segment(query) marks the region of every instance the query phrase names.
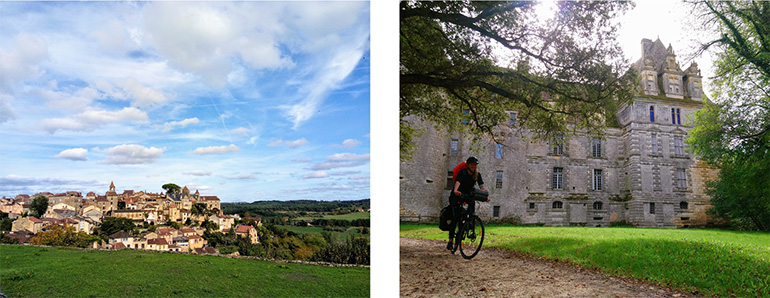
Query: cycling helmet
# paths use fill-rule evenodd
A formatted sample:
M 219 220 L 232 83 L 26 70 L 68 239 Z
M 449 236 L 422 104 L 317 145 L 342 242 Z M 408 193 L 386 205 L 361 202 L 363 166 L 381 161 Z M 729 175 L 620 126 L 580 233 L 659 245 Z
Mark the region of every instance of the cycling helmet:
M 473 163 L 478 164 L 479 162 L 479 160 L 475 157 L 472 156 L 470 157 L 466 160 L 466 163 Z

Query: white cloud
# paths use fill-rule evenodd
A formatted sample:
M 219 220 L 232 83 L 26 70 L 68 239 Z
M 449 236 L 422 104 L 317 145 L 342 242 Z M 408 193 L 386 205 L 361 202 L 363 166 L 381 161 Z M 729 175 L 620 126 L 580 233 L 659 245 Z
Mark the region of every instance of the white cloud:
M 250 132 L 250 129 L 244 127 L 241 127 L 231 130 L 231 132 L 237 135 L 242 136 L 248 136 Z
M 93 101 L 101 96 L 97 90 L 89 87 L 85 87 L 74 92 L 56 91 L 45 89 L 40 89 L 32 92 L 35 95 L 45 99 L 49 107 L 60 110 L 81 111 L 87 108 Z M 56 89 L 57 82 L 55 80 L 49 82 L 49 87 Z
M 194 124 L 198 124 L 200 120 L 196 117 L 192 118 L 188 118 L 181 121 L 173 121 L 165 123 L 164 122 L 164 126 L 163 131 L 166 132 L 171 130 L 176 127 L 186 127 L 187 125 Z
M 258 136 L 254 136 L 249 139 L 249 141 L 247 141 L 247 144 L 255 144 L 256 142 L 259 138 Z
M 146 113 L 138 109 L 132 107 L 128 107 L 118 111 L 93 110 L 92 109 L 68 118 L 59 118 L 43 119 L 42 124 L 43 128 L 52 134 L 58 130 L 89 131 L 107 124 L 125 122 L 132 122 L 138 124 L 148 123 L 148 117 Z
M 284 141 L 280 139 L 274 140 L 269 143 L 268 146 L 276 146 L 285 145 L 288 147 L 292 148 L 296 148 L 305 145 L 309 143 L 305 138 L 303 138 L 293 141 Z
M 302 176 L 303 179 L 309 179 L 324 178 L 329 176 L 329 174 L 327 172 L 323 171 L 318 171 Z
M 239 175 L 231 178 L 241 180 L 252 180 L 257 178 L 254 175 L 250 174 L 241 174 L 243 175 Z
M 232 152 L 236 152 L 241 151 L 239 147 L 233 144 L 231 144 L 227 146 L 219 146 L 201 147 L 197 148 L 190 153 L 200 155 L 214 154 L 227 153 Z
M 164 94 L 152 88 L 145 86 L 132 77 L 122 82 L 122 86 L 132 100 L 132 104 L 139 107 L 146 107 L 150 106 L 154 104 L 159 104 L 164 103 L 169 100 Z
M 370 154 L 359 155 L 351 153 L 341 153 L 328 156 L 326 161 L 314 165 L 309 169 L 316 170 L 326 170 L 338 168 L 349 167 L 354 167 L 363 165 L 367 163 L 370 159 Z
M 0 76 L 0 90 L 5 90 L 10 91 L 14 88 L 14 84 L 41 76 L 45 72 L 37 65 L 49 57 L 47 44 L 41 39 L 31 34 L 22 33 L 15 37 L 15 46 L 8 50 L 4 49 L 0 49 Z
M 18 117 L 16 111 L 11 107 L 10 102 L 12 98 L 10 96 L 0 93 L 0 124 L 16 118 Z
M 67 159 L 77 161 L 85 161 L 87 160 L 86 156 L 88 152 L 88 150 L 83 148 L 73 148 L 71 149 L 67 149 L 60 152 L 56 157 L 59 158 Z
M 344 140 L 341 147 L 344 148 L 352 148 L 357 146 L 361 144 L 361 142 L 357 140 L 353 139 L 348 139 Z
M 195 170 L 197 171 L 186 172 L 182 174 L 188 175 L 199 176 L 210 176 L 212 173 L 209 171 L 200 170 Z
M 126 145 L 124 144 L 107 149 L 102 152 L 108 154 L 107 158 L 99 163 L 114 164 L 142 164 L 151 163 L 163 156 L 163 152 L 167 149 L 163 148 L 157 148 L 153 147 L 147 148 L 143 146 L 132 144 Z
M 312 158 L 297 158 L 290 160 L 293 162 L 301 163 L 305 163 L 312 162 Z

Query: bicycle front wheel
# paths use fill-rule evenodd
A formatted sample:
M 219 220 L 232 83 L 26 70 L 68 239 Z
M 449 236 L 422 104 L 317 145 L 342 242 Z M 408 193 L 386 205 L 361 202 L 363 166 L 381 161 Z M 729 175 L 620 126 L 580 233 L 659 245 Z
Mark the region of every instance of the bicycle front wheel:
M 476 256 L 476 254 L 480 251 L 484 238 L 484 226 L 482 220 L 478 217 L 475 216 L 470 218 L 466 221 L 462 231 L 462 240 L 459 248 L 462 255 L 465 259 L 470 259 Z

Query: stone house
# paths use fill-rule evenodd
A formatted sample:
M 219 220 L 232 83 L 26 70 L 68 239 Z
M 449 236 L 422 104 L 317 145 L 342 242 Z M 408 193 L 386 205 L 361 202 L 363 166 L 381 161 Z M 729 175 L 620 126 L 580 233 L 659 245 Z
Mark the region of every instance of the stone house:
M 240 237 L 245 237 L 249 239 L 251 243 L 259 243 L 258 234 L 256 230 L 253 226 L 247 225 L 238 225 L 235 231 L 235 234 Z
M 43 221 L 37 218 L 32 216 L 19 218 L 12 222 L 12 227 L 11 231 L 14 232 L 25 230 L 27 230 L 35 234 L 43 230 Z
M 541 224 L 551 226 L 608 226 L 612 223 L 625 222 L 644 227 L 684 227 L 705 225 L 710 219 L 706 214 L 710 199 L 705 192 L 705 182 L 716 177 L 717 169 L 707 166 L 686 150 L 687 145 L 684 141 L 691 127 L 687 121 L 708 100 L 702 92 L 700 71 L 695 63 L 683 70 L 678 65 L 674 51 L 659 40 L 642 39 L 642 58 L 633 65 L 639 72 L 638 92 L 632 102 L 619 107 L 615 114 L 616 121 L 609 124 L 603 135 L 598 136 L 585 133 L 548 140 L 534 139 L 528 131 L 516 124 L 516 111 L 509 111 L 511 120 L 494 128 L 497 141 L 488 140 L 479 151 L 471 151 L 469 138 L 458 133 L 433 130 L 431 124 L 410 116 L 403 118 L 413 126 L 427 128 L 415 141 L 416 149 L 413 159 L 400 164 L 400 212 L 403 219 L 435 217 L 448 202 L 453 168 L 469 156 L 476 156 L 480 161 L 479 168 L 490 194 L 490 203 L 477 203 L 477 214 L 486 219 L 507 218 L 527 224 Z

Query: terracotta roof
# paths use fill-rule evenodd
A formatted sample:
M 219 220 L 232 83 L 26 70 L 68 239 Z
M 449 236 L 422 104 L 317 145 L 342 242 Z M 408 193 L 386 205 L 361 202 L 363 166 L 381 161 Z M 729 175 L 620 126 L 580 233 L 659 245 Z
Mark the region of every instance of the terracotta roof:
M 197 235 L 192 235 L 186 237 L 189 239 L 201 239 L 202 237 L 196 234 Z
M 194 229 L 190 228 L 182 228 L 181 231 L 183 233 L 192 233 L 190 232 L 194 233 L 195 231 Z
M 168 245 L 168 242 L 163 238 L 156 238 L 152 239 L 150 239 L 146 242 L 149 244 L 162 245 Z
M 40 223 L 43 221 L 33 216 L 28 216 L 27 218 L 31 221 L 35 223 Z
M 238 226 L 235 232 L 238 233 L 247 233 L 253 228 L 252 226 L 242 225 L 238 225 Z
M 117 250 L 120 249 L 124 249 L 127 247 L 121 242 L 117 242 L 119 243 L 114 244 L 112 248 L 113 249 Z

